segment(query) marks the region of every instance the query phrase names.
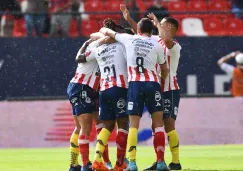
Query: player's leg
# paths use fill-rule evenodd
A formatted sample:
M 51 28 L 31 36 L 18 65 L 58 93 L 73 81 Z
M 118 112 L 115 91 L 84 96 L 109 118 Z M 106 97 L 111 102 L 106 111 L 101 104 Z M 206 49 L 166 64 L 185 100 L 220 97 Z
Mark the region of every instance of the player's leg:
M 127 142 L 128 132 L 129 127 L 128 124 L 128 116 L 126 113 L 126 105 L 127 93 L 127 89 L 123 88 L 117 87 L 118 91 L 117 92 L 117 100 L 113 102 L 116 103 L 112 106 L 115 106 L 116 111 L 117 125 L 118 129 L 116 138 L 117 150 L 117 159 L 116 164 L 114 168 L 115 171 L 124 171 L 122 170 L 126 169 L 127 165 L 124 161 L 126 153 Z
M 103 121 L 105 126 L 100 132 L 97 137 L 96 152 L 94 161 L 92 165 L 92 168 L 95 170 L 100 170 L 104 171 L 109 170 L 104 164 L 102 161 L 103 152 L 104 152 L 106 146 L 111 133 L 113 131 L 115 124 L 116 119 L 114 113 L 113 115 L 114 112 L 112 104 L 112 100 L 111 96 L 114 94 L 112 88 L 101 92 L 100 91 L 99 102 L 100 104 L 99 119 Z
M 73 95 L 76 88 L 74 85 L 75 84 L 70 83 L 68 86 L 67 91 L 68 96 L 71 104 L 72 104 L 72 112 L 74 120 L 75 128 L 70 138 L 70 167 L 69 171 L 80 171 L 81 166 L 79 165 L 78 161 L 79 151 L 78 140 L 79 134 L 81 127 L 77 119 L 77 118 L 74 105 L 71 103 L 71 99 L 73 99 Z
M 90 133 L 92 129 L 92 112 L 88 113 L 83 113 L 81 114 L 77 117 L 80 124 L 82 128 L 79 135 L 79 141 L 78 139 L 79 144 L 79 148 L 81 156 L 82 162 L 82 171 L 91 170 L 90 162 L 89 157 L 89 139 Z
M 106 144 L 105 149 L 103 153 L 103 156 L 102 156 L 107 168 L 111 170 L 113 169 L 113 167 L 110 160 L 109 155 L 109 147 L 107 142 L 107 146 Z M 94 115 L 94 120 L 96 124 L 96 128 L 97 136 L 98 136 L 102 129 L 103 127 L 104 129 L 105 125 L 104 121 L 101 121 L 98 117 L 98 113 L 100 112 L 95 112 Z
M 74 87 L 76 87 L 76 89 L 74 88 L 73 94 L 71 98 L 70 97 L 70 101 L 74 107 L 75 112 L 77 116 L 78 121 L 82 129 L 80 131 L 78 140 L 79 148 L 80 153 L 82 162 L 82 171 L 90 171 L 91 169 L 91 164 L 89 158 L 89 139 L 90 133 L 92 129 L 92 121 L 93 115 L 92 117 L 93 105 L 92 106 L 93 102 L 95 96 L 93 91 L 90 87 L 86 85 L 74 84 Z
M 180 98 L 180 94 L 179 90 L 172 90 L 174 91 L 169 91 L 164 93 L 163 98 L 164 96 L 164 118 L 165 130 L 167 134 L 171 153 L 172 155 L 172 161 L 169 165 L 169 168 L 173 170 L 181 170 L 181 165 L 179 161 L 179 137 L 175 128 L 175 123 L 177 116 Z
M 92 114 L 94 114 L 93 117 L 96 124 L 96 129 L 97 135 L 98 135 L 104 126 L 104 122 L 99 119 L 98 117 L 99 111 L 98 113 L 99 109 L 99 94 L 98 92 L 96 93 L 97 95 L 94 106 L 94 111 L 96 111 Z M 103 153 L 103 159 L 106 164 L 106 165 L 109 169 L 113 169 L 111 162 L 109 158 L 109 151 L 108 142 L 107 145 L 106 144 L 105 149 Z
M 76 116 L 73 116 L 75 125 L 75 128 L 70 138 L 70 167 L 69 171 L 80 171 L 81 167 L 79 164 L 78 160 L 79 154 L 79 150 L 78 141 L 79 133 L 81 128 L 78 121 Z
M 138 170 L 136 163 L 136 150 L 138 139 L 138 131 L 141 115 L 142 117 L 142 114 L 144 106 L 144 102 L 143 83 L 141 82 L 130 82 L 128 91 L 127 106 L 127 114 L 129 115 L 129 119 L 130 125 L 127 143 L 128 149 L 129 164 L 127 170 L 131 171 L 135 171 Z
M 163 114 L 162 110 L 163 110 L 162 96 L 161 95 L 160 86 L 158 83 L 152 82 L 151 83 L 147 83 L 146 88 L 146 96 L 145 105 L 147 106 L 148 110 L 152 115 L 152 124 L 154 128 L 154 146 L 156 154 L 157 160 L 157 170 L 166 170 L 168 169 L 166 165 L 165 164 L 164 158 L 165 146 L 165 135 L 164 131 Z

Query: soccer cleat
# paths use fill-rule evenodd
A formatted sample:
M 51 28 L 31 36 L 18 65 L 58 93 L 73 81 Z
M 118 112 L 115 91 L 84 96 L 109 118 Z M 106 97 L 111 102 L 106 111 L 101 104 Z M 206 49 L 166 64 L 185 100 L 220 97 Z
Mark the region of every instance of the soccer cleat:
M 105 164 L 101 162 L 102 163 L 100 163 L 96 161 L 94 161 L 92 165 L 92 169 L 95 171 L 110 171 L 105 165 Z
M 116 165 L 115 164 L 114 171 L 122 171 L 126 169 L 127 167 L 127 165 L 124 161 L 123 165 L 120 166 Z
M 81 171 L 92 171 L 92 163 L 90 161 L 87 165 L 83 166 L 82 165 Z M 80 171 L 80 170 L 79 169 L 79 171 Z
M 157 162 L 157 169 L 155 170 L 160 171 L 170 171 L 170 170 L 165 163 L 166 162 Z
M 79 165 L 75 167 L 71 166 L 70 167 L 69 171 L 80 171 L 81 167 L 80 165 Z
M 182 170 L 181 164 L 179 162 L 178 164 L 171 162 L 169 165 L 169 169 L 172 170 Z
M 138 171 L 138 169 L 135 161 L 130 161 L 127 168 L 123 170 L 126 171 Z
M 111 162 L 107 162 L 106 165 L 107 168 L 111 171 L 113 171 L 114 170 L 112 165 Z
M 129 160 L 126 158 L 124 158 L 124 162 L 126 163 L 127 166 L 129 164 Z
M 153 165 L 149 167 L 144 169 L 143 171 L 150 170 L 156 170 L 157 168 L 157 162 L 155 162 L 152 164 Z

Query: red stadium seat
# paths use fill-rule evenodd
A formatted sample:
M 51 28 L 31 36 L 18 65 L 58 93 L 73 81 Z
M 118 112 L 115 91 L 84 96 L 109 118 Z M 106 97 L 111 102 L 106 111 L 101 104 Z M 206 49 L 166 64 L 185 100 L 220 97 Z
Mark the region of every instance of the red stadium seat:
M 120 0 L 115 0 L 117 1 L 111 0 L 109 0 L 105 3 L 104 8 L 105 9 L 107 10 L 105 11 L 114 12 L 119 12 L 120 14 L 120 4 L 124 3 Z M 116 19 L 120 19 L 121 17 L 121 15 L 119 14 L 109 14 L 105 16 L 109 16 L 109 18 Z
M 19 18 L 21 19 L 16 19 L 14 23 L 13 36 L 16 37 L 25 37 L 27 33 L 27 31 L 25 21 L 23 18 Z
M 188 4 L 188 11 L 207 11 L 207 6 L 205 2 L 206 1 L 189 1 Z
M 139 7 L 140 12 L 145 12 L 153 3 L 153 1 L 143 0 L 137 0 L 136 2 L 137 4 L 138 9 Z M 144 16 L 144 14 L 140 14 L 143 16 Z
M 182 30 L 182 21 L 181 23 L 182 20 L 177 19 L 178 23 L 179 23 L 179 27 L 177 31 L 176 36 L 184 36 L 184 34 Z
M 222 35 L 223 28 L 223 24 L 221 19 L 217 18 L 207 18 L 209 19 L 205 19 L 204 22 L 204 30 L 208 33 L 209 37 L 211 35 Z
M 84 20 L 83 22 L 82 20 L 81 28 L 82 26 L 82 30 L 81 32 L 83 36 L 88 37 L 89 37 L 90 34 L 94 32 L 97 32 L 99 29 L 97 22 L 93 20 Z
M 232 19 L 225 19 L 223 23 L 225 34 L 226 35 L 235 35 L 235 36 L 239 35 L 243 35 L 243 25 L 242 20 L 234 18 L 230 18 Z
M 85 1 L 84 6 L 85 11 L 88 12 L 104 12 L 104 7 L 103 3 L 99 0 L 88 0 L 90 1 Z M 104 18 L 104 15 L 100 14 L 91 14 L 89 15 L 90 19 L 99 19 Z
M 77 37 L 79 35 L 78 28 L 78 24 L 76 19 L 72 19 L 70 23 L 70 27 L 69 32 L 70 37 Z
M 186 11 L 187 9 L 186 3 L 182 1 L 178 1 L 180 2 L 169 2 L 168 6 L 168 10 L 171 11 Z
M 210 1 L 208 4 L 208 10 L 211 11 L 229 11 L 228 5 L 226 1 Z

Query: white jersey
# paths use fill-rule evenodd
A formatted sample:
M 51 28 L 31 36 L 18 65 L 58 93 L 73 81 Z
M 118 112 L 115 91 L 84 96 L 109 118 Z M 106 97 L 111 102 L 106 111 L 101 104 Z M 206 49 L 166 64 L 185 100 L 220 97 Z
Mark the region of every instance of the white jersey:
M 117 42 L 115 43 L 109 44 L 105 44 L 99 47 L 92 51 L 90 55 L 87 58 L 88 61 L 92 60 L 96 58 L 97 61 L 100 69 L 101 76 L 100 91 L 103 91 L 112 87 L 116 86 L 126 88 L 128 88 L 128 80 L 127 82 L 128 76 L 127 71 L 126 58 L 126 54 L 125 47 L 121 44 Z
M 177 72 L 180 56 L 180 52 L 181 48 L 180 44 L 176 41 L 174 41 L 174 46 L 170 49 L 167 48 L 162 39 L 158 36 L 152 36 L 153 39 L 158 41 L 162 46 L 164 50 L 165 57 L 167 64 L 167 68 L 169 69 L 169 73 L 166 79 L 161 79 L 161 83 L 162 91 L 163 92 L 174 90 L 178 90 L 180 89 L 177 81 Z
M 87 85 L 91 87 L 92 89 L 97 90 L 98 90 L 99 85 L 100 81 L 100 77 L 98 64 L 95 60 L 93 61 L 92 61 L 84 63 L 79 63 L 77 67 L 75 76 L 72 78 L 71 82 L 73 83 L 77 83 Z M 85 52 L 86 54 L 86 56 L 88 56 L 91 50 L 96 48 L 97 44 L 97 42 L 92 42 L 87 48 Z M 81 48 L 77 54 L 77 56 L 79 56 L 81 52 Z
M 115 37 L 116 40 L 124 45 L 126 49 L 127 57 L 128 74 L 129 76 L 128 81 L 149 81 L 161 83 L 160 82 L 158 71 L 161 69 L 160 68 L 158 64 L 163 64 L 165 63 L 164 52 L 163 48 L 161 48 L 161 46 L 157 41 L 146 36 L 136 35 L 123 34 L 117 33 Z

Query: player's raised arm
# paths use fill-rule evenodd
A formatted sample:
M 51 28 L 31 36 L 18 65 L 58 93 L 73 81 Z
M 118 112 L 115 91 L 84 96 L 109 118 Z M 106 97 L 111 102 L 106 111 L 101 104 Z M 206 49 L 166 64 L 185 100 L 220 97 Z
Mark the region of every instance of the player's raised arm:
M 242 52 L 237 51 L 235 52 L 231 52 L 231 53 L 227 55 L 222 57 L 222 58 L 219 59 L 217 63 L 220 68 L 222 64 L 225 63 L 236 56 L 238 54 Z
M 167 48 L 170 49 L 174 46 L 173 37 L 172 32 L 171 34 L 172 28 L 171 24 L 165 23 L 162 25 L 158 20 L 156 16 L 152 13 L 151 12 L 148 16 L 148 18 L 149 18 L 153 21 L 154 25 L 158 28 L 159 31 L 159 35 L 160 37 L 164 42 Z M 163 21 L 162 19 L 161 23 Z
M 133 29 L 134 33 L 137 33 L 137 24 L 131 17 L 129 11 L 124 4 L 121 4 L 120 7 L 121 12 L 122 11 L 124 19 L 128 22 L 132 29 Z

